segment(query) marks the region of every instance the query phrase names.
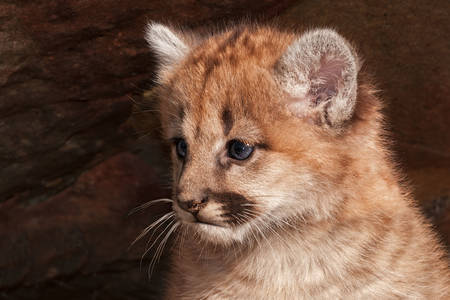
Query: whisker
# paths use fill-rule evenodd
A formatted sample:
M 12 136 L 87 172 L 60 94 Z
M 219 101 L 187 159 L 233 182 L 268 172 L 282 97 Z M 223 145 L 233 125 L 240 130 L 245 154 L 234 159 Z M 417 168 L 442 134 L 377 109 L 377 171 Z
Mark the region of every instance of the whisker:
M 158 241 L 161 236 L 166 232 L 175 221 L 176 220 L 171 220 L 170 222 L 155 239 L 151 245 L 145 251 L 142 255 L 141 258 L 141 266 L 142 264 L 142 260 Z
M 274 255 L 274 250 L 271 243 L 270 242 L 267 238 L 263 230 L 259 227 L 257 222 L 253 222 L 253 226 L 257 229 L 260 234 L 260 235 L 266 242 L 271 249 L 271 254 Z M 245 212 L 242 213 L 248 217 L 254 217 L 252 218 L 260 217 L 249 211 Z M 268 228 L 265 226 L 264 226 L 264 228 Z M 264 222 L 261 223 L 264 224 Z
M 254 226 L 250 226 L 250 232 L 258 246 L 259 247 L 261 248 L 261 244 L 260 244 L 259 240 L 254 232 L 253 227 Z M 237 214 L 242 217 L 246 222 L 249 222 L 250 220 L 251 219 L 247 216 L 243 215 L 239 213 Z
M 258 226 L 258 223 L 254 223 L 254 226 L 256 226 L 256 228 L 260 234 L 261 236 L 265 241 L 268 245 L 271 250 L 271 253 L 274 259 L 275 259 L 275 257 L 274 252 L 275 252 L 273 247 L 272 246 L 272 245 L 265 235 L 263 230 Z
M 143 109 L 141 110 L 140 110 L 132 112 L 132 114 L 150 113 L 158 112 L 159 114 L 160 110 L 148 109 Z
M 295 235 L 294 237 L 291 232 L 290 232 L 283 226 L 281 225 L 286 225 L 295 229 L 297 229 L 296 227 L 281 218 L 277 218 L 272 216 L 272 215 L 267 214 L 263 214 L 259 216 L 262 221 L 261 223 L 265 229 L 266 229 L 273 233 L 279 241 L 283 244 L 291 251 L 292 251 L 291 245 L 287 242 L 285 238 L 284 238 L 273 228 L 271 224 L 275 225 L 276 226 L 278 230 L 282 230 L 283 233 L 289 236 L 294 239 L 295 239 Z M 257 217 L 257 215 L 251 211 L 245 210 L 244 214 L 249 215 L 251 215 L 255 217 Z
M 298 228 L 291 224 L 287 221 L 283 219 L 282 220 L 281 218 L 277 220 L 280 222 L 281 222 L 286 225 L 294 229 L 298 229 Z
M 160 198 L 162 199 L 157 199 L 149 201 L 132 209 L 128 214 L 128 216 L 129 216 L 137 212 L 147 208 L 157 203 L 164 202 L 169 203 L 173 203 L 173 200 L 168 198 Z
M 250 217 L 257 218 L 255 217 L 259 217 L 260 216 L 256 214 L 249 210 L 245 209 L 242 211 L 245 215 L 246 215 Z
M 148 272 L 148 276 L 150 279 L 154 268 L 159 261 L 160 259 L 168 239 L 169 239 L 170 235 L 179 227 L 180 223 L 181 222 L 176 222 L 167 233 L 163 240 L 160 243 L 155 253 L 150 264 Z
M 149 131 L 145 133 L 137 133 L 136 135 L 138 140 L 142 140 L 152 135 L 153 131 Z
M 134 98 L 129 95 L 126 95 L 129 100 L 133 102 L 136 106 L 142 105 L 142 104 L 137 102 Z
M 152 240 L 152 239 L 156 232 L 157 233 L 160 227 L 167 221 L 172 219 L 173 217 L 174 219 L 174 215 L 172 215 L 162 222 L 157 226 L 152 229 L 153 231 L 148 239 L 146 244 L 145 249 L 148 249 L 149 245 Z
M 176 220 L 175 219 L 171 219 L 169 223 L 164 229 L 155 239 L 149 247 L 148 247 L 143 255 L 144 256 L 150 251 L 157 242 L 158 240 L 164 233 Z
M 249 203 L 244 203 L 240 204 L 242 206 L 247 207 L 245 206 L 254 207 L 263 207 L 263 206 L 259 204 Z
M 204 243 L 203 243 L 198 256 L 197 257 L 197 261 L 201 261 L 200 260 L 203 254 L 203 252 L 205 248 L 206 244 Z
M 167 213 L 157 220 L 145 228 L 131 244 L 130 247 L 131 247 L 139 240 L 149 232 L 155 226 L 159 223 L 175 215 L 175 212 L 172 211 Z
M 188 229 L 187 227 L 184 227 L 180 236 L 181 236 L 181 241 L 179 245 L 178 252 L 179 257 L 181 257 L 181 249 L 182 249 L 184 245 L 184 241 L 185 241 Z
M 244 224 L 244 222 L 239 216 L 238 217 L 239 213 L 235 214 L 231 214 L 231 217 L 235 219 L 237 219 L 235 220 L 239 223 L 237 224 L 240 225 Z

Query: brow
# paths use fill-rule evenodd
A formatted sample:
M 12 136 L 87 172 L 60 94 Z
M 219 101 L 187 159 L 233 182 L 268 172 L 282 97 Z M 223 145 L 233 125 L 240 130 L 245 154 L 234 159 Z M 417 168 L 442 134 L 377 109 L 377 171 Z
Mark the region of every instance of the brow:
M 225 107 L 222 112 L 221 118 L 223 123 L 223 125 L 224 135 L 227 136 L 233 127 L 234 121 L 231 111 L 228 107 Z

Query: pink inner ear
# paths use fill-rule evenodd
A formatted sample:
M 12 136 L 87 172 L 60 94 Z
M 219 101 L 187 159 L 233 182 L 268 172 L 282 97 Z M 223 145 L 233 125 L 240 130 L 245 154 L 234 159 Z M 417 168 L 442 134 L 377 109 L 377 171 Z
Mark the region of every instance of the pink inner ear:
M 313 100 L 313 104 L 317 105 L 324 101 L 329 99 L 336 95 L 340 84 L 344 78 L 343 77 L 344 70 L 346 66 L 345 60 L 343 58 L 327 55 L 321 57 L 320 61 L 320 65 L 318 69 L 310 74 L 311 87 L 309 93 Z

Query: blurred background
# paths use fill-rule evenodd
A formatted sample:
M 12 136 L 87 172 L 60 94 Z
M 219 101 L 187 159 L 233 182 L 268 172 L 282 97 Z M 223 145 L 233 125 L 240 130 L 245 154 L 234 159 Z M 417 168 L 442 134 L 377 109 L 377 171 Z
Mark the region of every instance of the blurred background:
M 133 111 L 133 103 L 144 103 L 151 93 L 155 62 L 144 41 L 144 27 L 149 20 L 171 22 L 195 29 L 247 18 L 263 22 L 275 19 L 283 25 L 307 27 L 320 26 L 333 27 L 355 43 L 369 71 L 374 77 L 386 103 L 387 126 L 392 133 L 395 158 L 408 180 L 416 199 L 437 230 L 443 243 L 448 247 L 450 238 L 450 2 L 442 0 L 421 1 L 357 0 L 342 1 L 324 0 L 243 0 L 239 1 L 181 0 L 154 1 L 150 0 L 60 0 L 50 1 L 0 0 L 0 299 L 158 299 L 167 258 L 163 258 L 158 271 L 149 281 L 147 273 L 151 252 L 140 262 L 146 246 L 145 239 L 129 249 L 131 242 L 150 222 L 168 210 L 167 206 L 156 206 L 128 217 L 131 209 L 152 199 L 168 196 L 168 164 L 164 149 L 158 141 L 155 114 Z M 134 124 L 145 124 L 136 130 Z

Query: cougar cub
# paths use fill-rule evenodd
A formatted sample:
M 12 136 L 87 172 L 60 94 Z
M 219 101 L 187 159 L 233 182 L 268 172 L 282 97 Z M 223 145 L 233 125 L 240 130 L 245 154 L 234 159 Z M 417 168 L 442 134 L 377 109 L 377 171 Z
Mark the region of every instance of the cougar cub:
M 328 29 L 318 29 L 297 33 L 256 25 L 240 25 L 209 36 L 199 36 L 152 22 L 146 31 L 146 39 L 159 61 L 157 93 L 164 138 L 171 144 L 173 165 L 173 211 L 159 221 L 177 235 L 167 293 L 169 299 L 450 299 L 448 261 L 434 234 L 408 194 L 399 184 L 399 178 L 383 139 L 383 119 L 380 101 L 360 71 L 361 63 L 352 45 L 335 31 Z

